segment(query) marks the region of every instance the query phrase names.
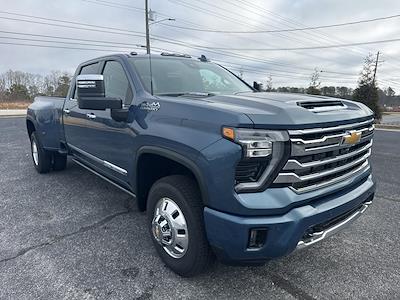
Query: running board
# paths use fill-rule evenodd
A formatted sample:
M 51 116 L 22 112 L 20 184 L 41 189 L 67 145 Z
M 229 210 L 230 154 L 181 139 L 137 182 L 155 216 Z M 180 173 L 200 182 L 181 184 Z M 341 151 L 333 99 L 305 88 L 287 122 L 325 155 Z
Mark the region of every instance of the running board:
M 94 174 L 111 184 L 128 194 L 136 198 L 136 195 L 130 191 L 121 186 L 104 176 L 99 173 L 91 168 L 87 166 L 81 162 L 74 158 L 72 160 L 76 163 L 84 168 Z

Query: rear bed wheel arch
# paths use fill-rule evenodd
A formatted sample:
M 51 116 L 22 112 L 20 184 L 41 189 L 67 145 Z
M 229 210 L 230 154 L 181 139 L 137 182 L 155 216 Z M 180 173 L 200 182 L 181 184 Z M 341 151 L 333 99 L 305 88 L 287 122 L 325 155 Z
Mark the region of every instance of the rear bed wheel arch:
M 34 121 L 29 118 L 27 118 L 26 123 L 26 125 L 29 137 L 31 137 L 32 133 L 37 130 L 35 126 Z

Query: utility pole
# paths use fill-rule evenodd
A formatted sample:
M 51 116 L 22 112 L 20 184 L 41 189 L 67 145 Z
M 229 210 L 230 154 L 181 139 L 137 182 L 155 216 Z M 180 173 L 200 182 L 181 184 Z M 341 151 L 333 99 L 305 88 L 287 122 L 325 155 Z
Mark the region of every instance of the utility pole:
M 377 69 L 378 65 L 380 52 L 378 50 L 376 57 L 376 59 L 374 71 L 372 84 L 373 86 L 375 85 L 375 81 Z
M 145 0 L 145 10 L 146 34 L 146 48 L 147 54 L 150 54 L 150 42 L 149 25 L 149 13 L 148 4 L 148 0 Z

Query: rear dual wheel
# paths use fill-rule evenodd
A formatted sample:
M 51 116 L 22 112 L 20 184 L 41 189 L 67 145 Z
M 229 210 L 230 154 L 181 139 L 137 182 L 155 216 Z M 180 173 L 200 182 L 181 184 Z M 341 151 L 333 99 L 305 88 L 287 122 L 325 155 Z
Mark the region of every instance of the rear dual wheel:
M 45 173 L 49 172 L 52 167 L 57 171 L 62 170 L 66 168 L 67 159 L 67 155 L 62 155 L 58 153 L 53 153 L 44 149 L 40 143 L 36 132 L 33 132 L 30 137 L 31 145 L 31 153 L 35 169 L 36 169 L 38 173 Z

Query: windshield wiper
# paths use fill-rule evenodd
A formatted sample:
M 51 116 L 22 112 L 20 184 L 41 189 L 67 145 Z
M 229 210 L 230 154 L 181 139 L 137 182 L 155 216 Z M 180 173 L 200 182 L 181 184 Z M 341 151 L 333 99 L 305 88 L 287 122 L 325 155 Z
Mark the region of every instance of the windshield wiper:
M 165 93 L 157 94 L 157 96 L 162 96 L 179 97 L 186 97 L 184 96 L 191 97 L 201 97 L 199 98 L 206 97 L 214 96 L 217 94 L 205 92 L 183 92 L 181 93 Z

